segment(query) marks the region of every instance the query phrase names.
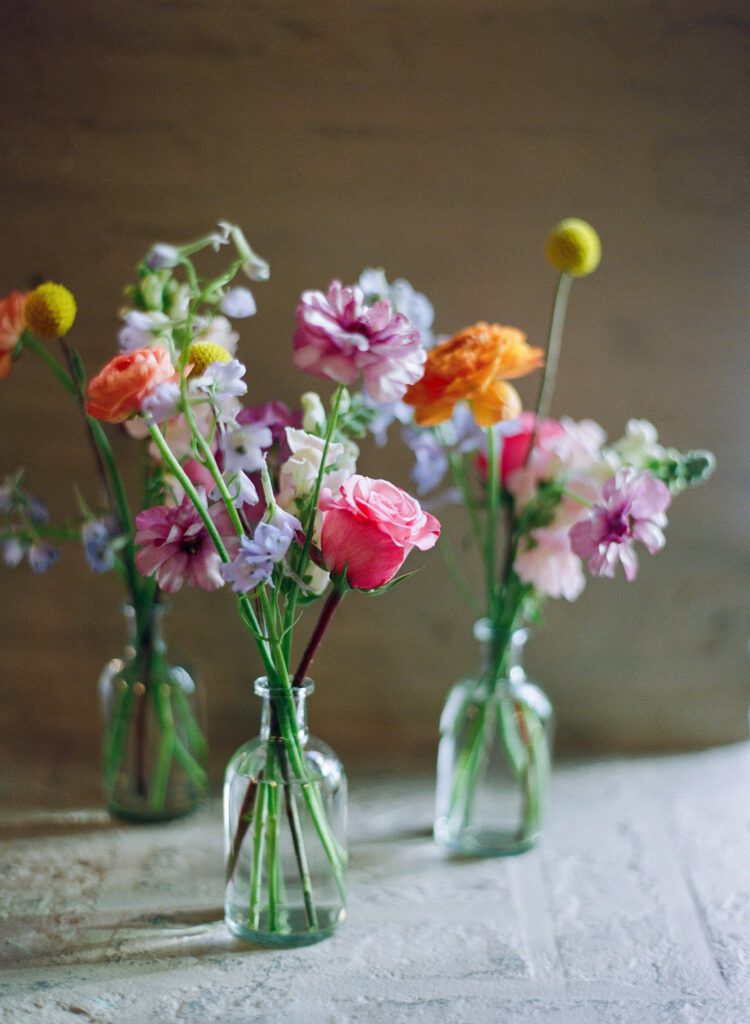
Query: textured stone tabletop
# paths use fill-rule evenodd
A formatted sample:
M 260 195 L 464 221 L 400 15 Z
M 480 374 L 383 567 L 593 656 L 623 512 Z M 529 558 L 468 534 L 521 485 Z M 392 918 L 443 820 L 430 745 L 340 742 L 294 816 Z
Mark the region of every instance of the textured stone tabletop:
M 221 1024 L 347 1024 L 560 1022 L 571 1024 L 748 1024 L 750 1008 L 750 744 L 696 754 L 557 766 L 547 831 L 539 849 L 515 858 L 489 861 L 449 860 L 427 838 L 431 809 L 431 780 L 371 779 L 352 786 L 349 921 L 332 939 L 312 947 L 278 952 L 247 946 L 232 938 L 221 922 L 222 876 L 219 802 L 215 801 L 193 818 L 164 826 L 124 827 L 97 810 L 5 815 L 2 828 L 1 885 L 0 1021 L 10 1024 L 217 1022 Z

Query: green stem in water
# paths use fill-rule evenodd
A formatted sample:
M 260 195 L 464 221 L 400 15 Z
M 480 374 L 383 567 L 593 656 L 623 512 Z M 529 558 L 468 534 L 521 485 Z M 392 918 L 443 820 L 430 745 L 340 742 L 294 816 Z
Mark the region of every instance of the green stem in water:
M 488 468 L 487 491 L 487 525 L 485 556 L 485 567 L 487 575 L 487 614 L 494 622 L 495 612 L 496 586 L 496 555 L 497 513 L 499 497 L 499 472 L 495 432 L 494 427 L 490 426 L 487 431 L 487 452 Z

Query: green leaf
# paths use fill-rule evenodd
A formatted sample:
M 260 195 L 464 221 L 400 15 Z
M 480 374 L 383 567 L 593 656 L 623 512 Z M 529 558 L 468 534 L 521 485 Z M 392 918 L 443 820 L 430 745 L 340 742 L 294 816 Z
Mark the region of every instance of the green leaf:
M 379 596 L 386 593 L 402 582 L 415 575 L 422 570 L 416 569 L 396 577 L 387 583 L 379 587 L 371 589 L 363 589 L 359 592 L 369 596 Z

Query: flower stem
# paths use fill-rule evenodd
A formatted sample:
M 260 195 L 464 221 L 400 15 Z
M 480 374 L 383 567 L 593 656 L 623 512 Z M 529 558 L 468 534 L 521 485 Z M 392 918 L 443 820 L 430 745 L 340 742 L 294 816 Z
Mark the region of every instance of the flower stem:
M 488 616 L 494 621 L 496 590 L 496 548 L 497 514 L 499 495 L 499 479 L 495 432 L 494 427 L 490 426 L 487 430 L 488 490 L 485 559 L 485 565 L 487 576 L 487 602 Z
M 72 377 L 64 369 L 49 351 L 47 347 L 36 338 L 28 329 L 22 336 L 23 347 L 30 349 L 50 370 L 71 395 L 75 396 L 77 391 L 76 385 Z
M 302 686 L 311 663 L 335 612 L 342 600 L 348 588 L 334 586 L 326 600 L 315 628 L 308 642 L 293 681 L 293 686 L 298 687 Z
M 559 277 L 553 302 L 546 353 L 544 370 L 536 407 L 535 427 L 524 463 L 526 465 L 535 446 L 541 422 L 549 415 L 555 386 L 568 300 L 573 279 L 570 275 L 562 272 Z

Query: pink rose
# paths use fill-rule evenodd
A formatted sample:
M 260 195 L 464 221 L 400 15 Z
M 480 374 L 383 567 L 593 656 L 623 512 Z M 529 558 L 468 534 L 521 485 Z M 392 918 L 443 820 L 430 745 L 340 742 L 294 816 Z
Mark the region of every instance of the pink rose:
M 8 296 L 0 300 L 0 379 L 7 378 L 10 372 L 12 363 L 12 353 L 24 329 L 24 307 L 27 293 L 12 291 Z
M 434 516 L 423 511 L 415 499 L 389 482 L 354 474 L 345 481 L 335 495 L 325 487 L 321 493 L 319 507 L 323 515 L 320 546 L 327 568 L 336 573 L 346 570 L 347 581 L 353 588 L 371 589 L 384 585 L 394 577 L 414 546 L 424 551 L 433 547 L 440 535 L 440 524 Z
M 122 353 L 111 360 L 89 384 L 87 410 L 89 415 L 103 421 L 116 423 L 123 422 L 132 414 L 140 411 L 143 400 L 156 385 L 175 378 L 176 373 L 168 352 L 162 346 L 153 346 Z

